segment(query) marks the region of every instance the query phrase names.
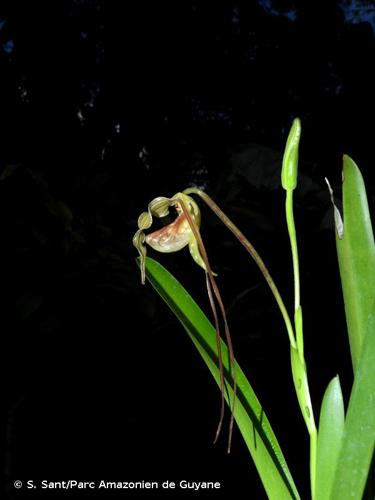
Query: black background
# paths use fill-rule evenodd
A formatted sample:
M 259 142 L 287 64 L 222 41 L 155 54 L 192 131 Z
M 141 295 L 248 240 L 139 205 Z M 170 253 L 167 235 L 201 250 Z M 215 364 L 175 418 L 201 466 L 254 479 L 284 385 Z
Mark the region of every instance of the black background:
M 337 265 L 330 203 L 323 176 L 327 176 L 340 196 L 342 153 L 351 154 L 362 170 L 368 190 L 370 212 L 374 209 L 373 137 L 374 35 L 369 21 L 375 17 L 371 2 L 213 1 L 164 2 L 84 0 L 44 2 L 11 1 L 0 4 L 0 273 L 3 400 L 6 408 L 2 420 L 2 469 L 4 498 L 32 498 L 31 492 L 12 488 L 14 479 L 145 481 L 221 481 L 221 491 L 202 494 L 187 492 L 186 497 L 264 498 L 264 493 L 239 432 L 235 431 L 231 455 L 226 454 L 226 428 L 218 444 L 212 444 L 219 413 L 220 395 L 185 332 L 148 284 L 142 288 L 131 241 L 138 216 L 154 196 L 170 196 L 190 185 L 202 186 L 241 228 L 261 253 L 289 306 L 293 306 L 291 264 L 284 217 L 284 195 L 278 181 L 283 148 L 293 117 L 301 117 L 303 132 L 300 153 L 300 180 L 295 202 L 300 251 L 306 351 L 314 407 L 317 415 L 325 386 L 339 372 L 347 399 L 352 378 Z M 258 270 L 216 219 L 203 207 L 202 230 L 228 311 L 237 357 L 264 405 L 303 497 L 308 498 L 308 440 L 292 389 L 288 343 L 280 315 Z M 160 256 L 149 252 L 169 268 L 210 315 L 202 271 L 191 261 L 187 252 Z M 113 498 L 174 497 L 176 492 L 114 492 Z M 75 498 L 74 492 L 36 491 L 35 498 Z M 96 496 L 90 492 L 75 495 L 79 498 Z

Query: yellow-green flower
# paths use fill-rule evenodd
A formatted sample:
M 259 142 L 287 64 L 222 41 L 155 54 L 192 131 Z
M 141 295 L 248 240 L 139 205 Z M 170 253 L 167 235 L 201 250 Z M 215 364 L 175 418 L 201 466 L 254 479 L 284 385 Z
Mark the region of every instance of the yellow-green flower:
M 138 219 L 138 229 L 133 238 L 133 243 L 139 253 L 141 260 L 141 278 L 143 285 L 145 282 L 145 260 L 147 251 L 145 243 L 157 251 L 165 253 L 169 253 L 178 251 L 188 245 L 190 253 L 197 264 L 205 270 L 207 269 L 199 251 L 198 244 L 191 226 L 192 222 L 199 230 L 201 218 L 199 207 L 191 197 L 183 193 L 176 193 L 172 198 L 158 197 L 151 201 L 148 206 L 148 211 L 141 214 Z M 168 215 L 170 211 L 170 207 L 175 207 L 177 214 L 176 219 L 171 223 L 147 235 L 144 231 L 152 227 L 153 217 L 162 218 Z

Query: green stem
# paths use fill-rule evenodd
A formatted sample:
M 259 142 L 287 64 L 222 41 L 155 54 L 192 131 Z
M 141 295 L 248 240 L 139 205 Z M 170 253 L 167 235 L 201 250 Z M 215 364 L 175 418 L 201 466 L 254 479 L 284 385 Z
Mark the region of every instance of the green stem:
M 293 329 L 292 324 L 284 303 L 276 285 L 271 276 L 264 262 L 254 247 L 244 235 L 209 196 L 204 192 L 196 188 L 189 188 L 183 191 L 186 194 L 195 194 L 201 197 L 205 202 L 236 237 L 250 254 L 265 278 L 273 294 L 282 315 L 288 333 L 290 344 L 296 349 L 296 342 Z
M 314 427 L 310 432 L 310 479 L 312 498 L 314 500 L 315 498 L 316 471 L 317 449 L 317 431 L 314 423 Z
M 293 190 L 286 190 L 286 216 L 287 224 L 291 247 L 293 264 L 294 280 L 294 298 L 295 310 L 297 310 L 300 304 L 300 284 L 299 263 L 297 243 L 296 232 L 294 220 L 293 207 Z
M 315 494 L 316 468 L 317 438 L 317 432 L 315 423 L 308 382 L 306 366 L 303 351 L 303 334 L 302 311 L 300 304 L 300 282 L 299 263 L 297 241 L 293 210 L 293 189 L 286 189 L 286 218 L 292 254 L 295 298 L 294 302 L 295 306 L 295 327 L 297 342 L 297 348 L 298 360 L 292 357 L 292 367 L 294 383 L 301 411 L 305 421 L 310 437 L 310 476 L 312 497 L 314 500 Z M 300 383 L 303 379 L 303 384 Z

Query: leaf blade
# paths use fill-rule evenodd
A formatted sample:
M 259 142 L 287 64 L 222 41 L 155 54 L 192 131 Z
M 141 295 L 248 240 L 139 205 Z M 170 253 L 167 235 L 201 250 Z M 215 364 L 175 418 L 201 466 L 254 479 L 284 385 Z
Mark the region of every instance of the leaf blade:
M 360 170 L 352 159 L 345 154 L 343 168 L 343 238 L 336 237 L 336 241 L 340 273 L 343 291 L 345 309 L 353 367 L 355 372 L 359 360 L 362 343 L 368 331 L 369 319 L 374 312 L 375 294 L 375 245 L 364 182 Z
M 345 417 L 343 398 L 339 378 L 338 375 L 332 379 L 328 385 L 323 398 L 320 415 L 318 436 L 317 453 L 316 495 L 316 500 L 329 500 L 332 488 L 338 459 L 342 443 L 344 429 Z
M 236 362 L 237 386 L 237 397 L 234 416 L 253 459 L 266 491 L 270 499 L 296 499 L 300 498 L 280 447 L 261 406 L 245 375 Z M 217 366 L 217 356 L 215 330 L 211 323 L 186 291 L 169 272 L 153 259 L 147 258 L 146 263 L 146 274 L 148 279 L 175 314 L 182 324 L 207 365 L 217 384 L 219 385 L 219 372 Z M 223 362 L 225 371 L 226 386 L 231 398 L 232 380 L 229 368 L 226 344 L 222 341 Z
M 368 332 L 363 343 L 361 356 L 355 376 L 347 413 L 342 444 L 332 492 L 331 499 L 361 499 L 364 491 L 375 447 L 375 334 L 375 315 L 369 323 L 372 330 Z
M 370 487 L 375 483 L 369 472 L 375 447 L 375 288 L 375 244 L 364 183 L 359 169 L 351 158 L 344 156 L 343 207 L 343 235 L 341 239 L 336 238 L 338 258 L 344 298 L 345 308 L 354 373 L 354 382 L 351 394 L 345 423 L 342 447 L 340 453 L 331 498 L 336 499 L 362 498 L 367 479 Z

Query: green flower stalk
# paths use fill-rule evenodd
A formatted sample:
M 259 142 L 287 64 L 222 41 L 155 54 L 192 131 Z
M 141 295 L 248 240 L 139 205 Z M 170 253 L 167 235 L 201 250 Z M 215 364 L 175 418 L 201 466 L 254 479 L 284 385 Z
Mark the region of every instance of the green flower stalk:
M 298 167 L 298 150 L 301 133 L 301 124 L 298 118 L 293 123 L 287 141 L 283 159 L 281 179 L 282 185 L 286 192 L 286 217 L 292 255 L 294 280 L 294 326 L 296 334 L 296 346 L 291 345 L 291 362 L 293 379 L 300 408 L 307 428 L 310 436 L 310 473 L 312 497 L 314 500 L 315 494 L 316 470 L 317 436 L 317 431 L 315 423 L 308 383 L 307 372 L 304 356 L 303 327 L 302 309 L 300 303 L 300 280 L 298 251 L 296 233 L 293 210 L 293 192 L 297 185 Z

